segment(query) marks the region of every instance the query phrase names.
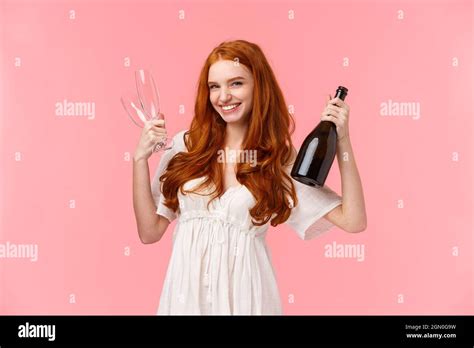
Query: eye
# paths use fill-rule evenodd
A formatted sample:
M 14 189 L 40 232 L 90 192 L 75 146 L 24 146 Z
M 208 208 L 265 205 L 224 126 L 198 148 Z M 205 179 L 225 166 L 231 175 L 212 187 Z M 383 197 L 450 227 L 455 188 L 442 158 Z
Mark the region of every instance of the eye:
M 237 84 L 239 86 L 243 84 L 243 83 L 239 81 L 236 81 L 231 84 L 233 85 Z M 209 89 L 213 89 L 213 87 L 218 87 L 218 85 L 212 84 L 214 85 L 210 85 L 209 88 Z

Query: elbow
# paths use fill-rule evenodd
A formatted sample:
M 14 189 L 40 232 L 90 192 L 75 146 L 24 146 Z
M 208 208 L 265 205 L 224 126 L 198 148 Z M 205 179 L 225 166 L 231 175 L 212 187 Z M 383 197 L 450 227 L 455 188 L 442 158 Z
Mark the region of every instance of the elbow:
M 367 227 L 367 223 L 365 222 L 358 224 L 353 224 L 349 226 L 346 230 L 346 232 L 353 233 L 359 233 L 365 231 Z
M 150 244 L 149 239 L 145 236 L 144 235 L 139 233 L 139 237 L 142 244 Z
M 164 232 L 160 229 L 160 223 L 159 225 L 160 220 L 158 215 L 157 214 L 157 219 L 155 223 L 150 226 L 139 226 L 138 228 L 138 232 L 140 240 L 143 244 L 151 244 L 160 241 L 161 237 L 162 237 Z
M 152 244 L 159 241 L 159 238 L 158 240 L 154 240 L 145 238 L 140 238 L 140 239 L 143 245 L 144 244 Z
M 151 243 L 147 238 L 140 236 L 140 240 L 142 244 L 151 244 Z
M 140 240 L 142 244 L 152 244 L 159 241 L 161 239 L 161 235 L 157 240 L 156 238 L 152 238 L 150 234 L 139 233 Z

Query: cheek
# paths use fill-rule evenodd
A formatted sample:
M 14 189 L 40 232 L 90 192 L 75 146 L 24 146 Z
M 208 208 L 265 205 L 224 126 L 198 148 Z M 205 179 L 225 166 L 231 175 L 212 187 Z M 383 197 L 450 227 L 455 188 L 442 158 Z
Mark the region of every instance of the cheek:
M 211 103 L 211 104 L 216 105 L 218 102 L 218 97 L 213 93 L 211 93 L 209 97 L 209 99 Z
M 249 94 L 246 98 L 247 103 L 249 107 L 251 107 L 253 103 L 253 95 L 251 94 Z
M 251 103 L 253 100 L 253 89 L 250 89 L 245 91 L 245 99 L 249 101 Z

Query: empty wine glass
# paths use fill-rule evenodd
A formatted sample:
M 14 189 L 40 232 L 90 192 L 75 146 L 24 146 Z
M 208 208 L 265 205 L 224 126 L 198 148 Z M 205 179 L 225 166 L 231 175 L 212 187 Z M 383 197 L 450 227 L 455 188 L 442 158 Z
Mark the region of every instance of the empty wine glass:
M 156 87 L 154 79 L 150 71 L 143 69 L 135 70 L 135 77 L 137 96 L 131 95 L 126 95 L 121 97 L 122 104 L 132 122 L 139 127 L 143 128 L 146 121 L 157 119 L 159 120 L 164 118 L 160 111 L 160 103 L 158 90 Z M 171 148 L 173 142 L 168 138 L 164 138 L 159 140 L 152 150 L 155 152 Z

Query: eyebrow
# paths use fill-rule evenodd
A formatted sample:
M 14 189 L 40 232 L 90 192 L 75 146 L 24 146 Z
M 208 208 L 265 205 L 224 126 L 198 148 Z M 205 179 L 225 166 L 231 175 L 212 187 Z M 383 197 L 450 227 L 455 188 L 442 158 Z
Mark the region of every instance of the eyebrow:
M 237 79 L 241 79 L 245 80 L 245 78 L 240 76 L 238 76 L 233 78 L 232 78 L 227 81 L 229 82 Z M 217 82 L 209 81 L 208 80 L 208 84 L 214 84 Z

